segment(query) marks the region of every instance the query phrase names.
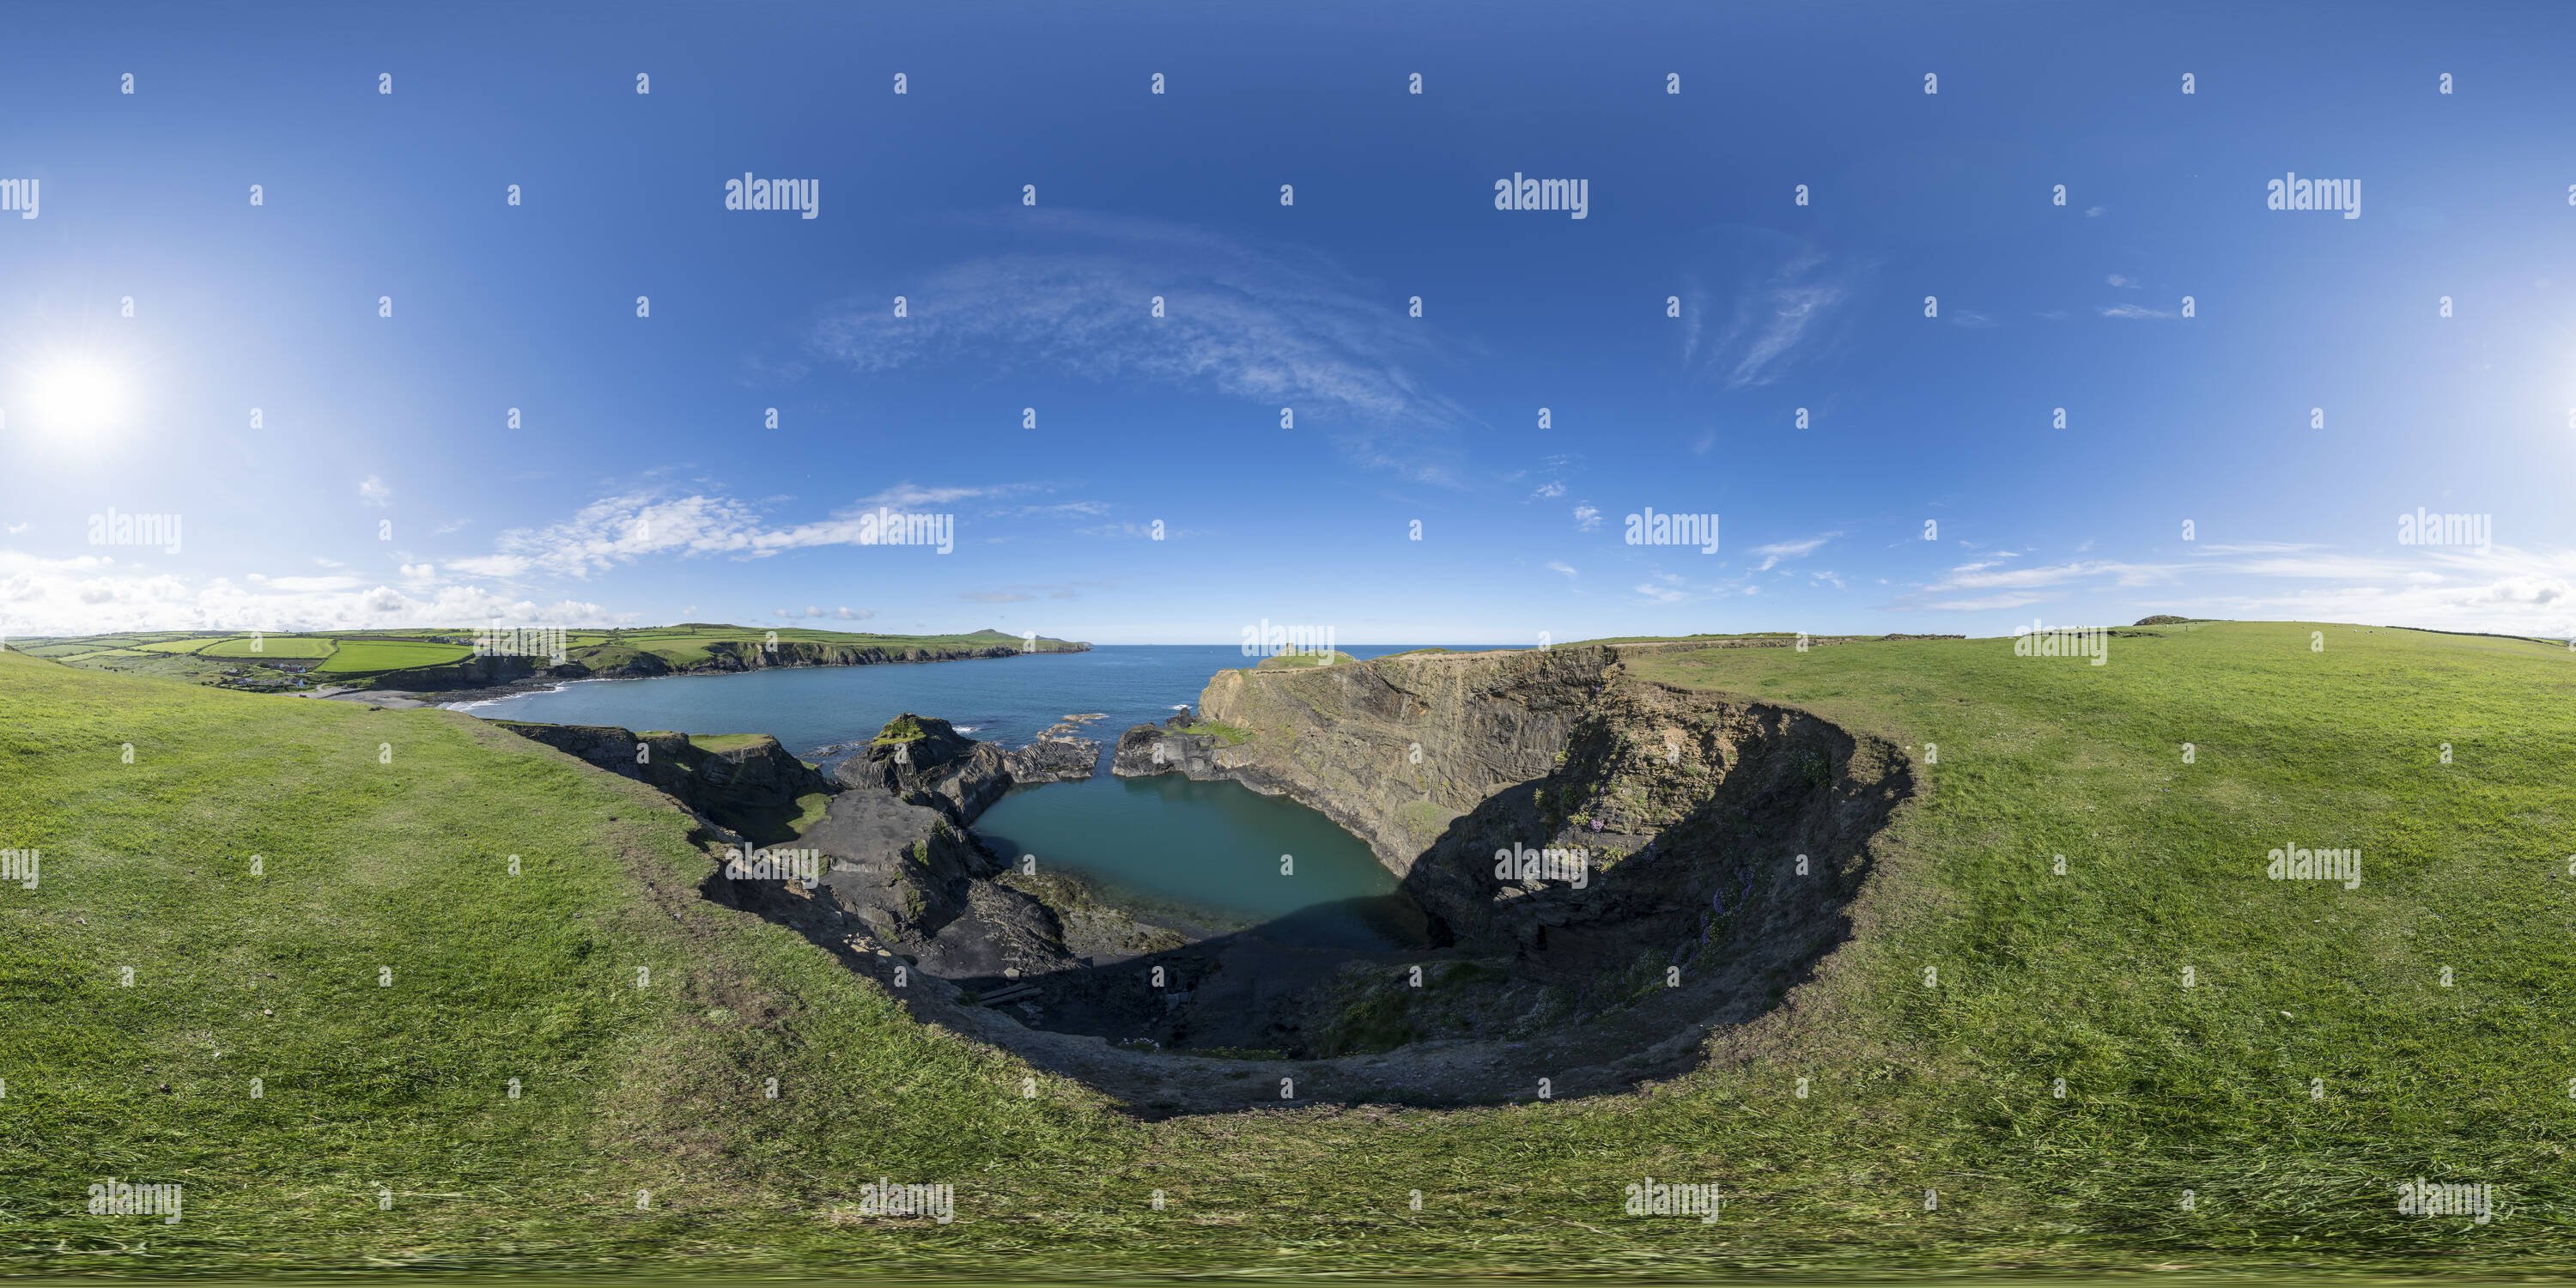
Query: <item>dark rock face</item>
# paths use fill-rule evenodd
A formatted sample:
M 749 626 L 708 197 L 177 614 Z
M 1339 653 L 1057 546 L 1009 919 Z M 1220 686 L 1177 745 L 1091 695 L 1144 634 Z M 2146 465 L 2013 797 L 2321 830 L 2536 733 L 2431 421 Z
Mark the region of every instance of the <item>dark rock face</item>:
M 744 641 L 724 640 L 707 644 L 705 659 L 676 667 L 658 654 L 626 648 L 590 653 L 588 661 L 568 660 L 558 664 L 542 657 L 494 655 L 434 666 L 389 671 L 368 679 L 373 688 L 425 692 L 493 687 L 540 675 L 564 679 L 652 677 L 673 674 L 725 673 L 784 668 L 926 662 L 1012 657 L 1030 651 L 1018 643 L 946 648 L 895 647 L 784 640 L 771 647 Z M 1088 651 L 1089 645 L 1077 642 L 1043 641 L 1035 653 Z
M 1061 967 L 1070 960 L 1056 917 L 1043 903 L 991 880 L 1002 868 L 977 840 L 934 807 L 900 800 L 890 789 L 858 789 L 835 798 L 825 818 L 805 833 L 799 844 L 819 850 L 829 863 L 818 896 L 826 906 L 854 916 L 881 942 L 892 946 L 934 975 L 955 978 L 999 977 L 1012 970 L 1032 974 Z
M 841 782 L 848 787 L 886 791 L 907 802 L 936 809 L 954 826 L 964 828 L 1012 786 L 1012 776 L 1000 747 L 958 734 L 947 720 L 905 713 L 895 718 L 864 752 L 841 763 L 835 773 Z
M 706 751 L 682 734 L 664 732 L 638 733 L 619 727 L 563 725 L 493 720 L 499 726 L 572 755 L 594 765 L 659 788 L 698 812 L 728 814 L 792 810 L 801 795 L 839 790 L 839 786 L 792 755 L 770 735 L 755 735 L 742 745 L 719 751 Z
M 1060 723 L 1046 729 L 1029 745 L 1004 753 L 1005 768 L 1015 784 L 1027 784 L 1088 781 L 1096 769 L 1101 749 L 1101 742 L 1080 736 L 1080 727 L 1072 723 Z
M 1510 952 L 1517 968 L 1537 979 L 1601 981 L 1654 961 L 1688 964 L 1714 939 L 1777 946 L 1786 968 L 1834 934 L 1835 906 L 1859 885 L 1867 842 L 1912 787 L 1903 754 L 1796 709 L 1741 703 L 1629 679 L 1615 649 L 1592 647 L 1506 654 L 1397 656 L 1346 666 L 1220 672 L 1201 699 L 1204 718 L 1251 734 L 1238 746 L 1147 724 L 1123 735 L 1113 772 L 1231 779 L 1268 794 L 1289 794 L 1361 837 L 1462 948 Z M 1506 873 L 1496 857 L 1506 849 L 1516 860 Z
M 1219 777 L 1214 756 L 1222 741 L 1214 736 L 1182 733 L 1195 719 L 1187 708 L 1161 725 L 1147 724 L 1134 725 L 1122 733 L 1112 759 L 1112 774 L 1121 777 L 1140 777 L 1176 771 L 1193 778 Z

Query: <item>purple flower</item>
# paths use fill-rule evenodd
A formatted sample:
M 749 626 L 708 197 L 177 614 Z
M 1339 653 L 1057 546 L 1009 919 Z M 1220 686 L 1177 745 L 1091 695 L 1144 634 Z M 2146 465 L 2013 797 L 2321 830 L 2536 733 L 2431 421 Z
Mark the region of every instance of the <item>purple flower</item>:
M 1604 822 L 1598 818 L 1591 821 L 1591 829 L 1596 832 L 1604 830 Z

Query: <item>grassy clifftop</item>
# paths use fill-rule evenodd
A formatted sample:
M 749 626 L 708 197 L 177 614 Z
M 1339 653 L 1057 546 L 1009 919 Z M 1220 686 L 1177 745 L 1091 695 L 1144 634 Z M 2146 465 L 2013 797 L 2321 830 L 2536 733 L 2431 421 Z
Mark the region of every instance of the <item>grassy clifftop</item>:
M 1220 1269 L 1262 1273 L 2047 1270 L 2163 1266 L 2305 1275 L 2326 1266 L 2541 1272 L 2565 1263 L 2576 965 L 2568 914 L 2576 850 L 2576 656 L 2534 643 L 2313 624 L 2242 623 L 2122 631 L 2105 666 L 2014 656 L 2005 640 L 1860 642 L 1826 649 L 1637 649 L 1625 663 L 1643 679 L 1798 705 L 1910 747 L 1923 797 L 1894 828 L 1852 941 L 1765 1019 L 1715 1038 L 1710 1064 L 1649 1094 L 1447 1111 L 1342 1106 L 1322 1087 L 1279 1109 L 1274 1087 L 1245 1087 L 1245 1114 L 1141 1124 L 997 1051 L 914 1025 L 882 991 L 793 934 L 697 898 L 710 863 L 650 791 L 455 713 L 285 702 L 0 656 L 0 848 L 42 851 L 40 888 L 0 887 L 0 1264 L 18 1272 L 268 1272 L 329 1267 L 601 1270 L 686 1265 L 835 1274 L 914 1268 L 1022 1276 Z M 2415 1179 L 2490 1183 L 2507 1215 L 2491 1224 L 2398 1215 L 2393 1186 Z M 186 1185 L 182 1223 L 84 1215 L 85 1186 L 111 1177 Z M 955 1185 L 956 1224 L 859 1215 L 857 1186 L 879 1178 Z M 1651 1178 L 1721 1187 L 1719 1222 L 1624 1216 L 1622 1187 Z M 2360 884 L 2267 879 L 2266 852 L 2287 846 L 2360 850 Z
M 280 634 L 133 633 L 97 636 L 28 638 L 10 646 L 28 654 L 95 669 L 252 689 L 287 689 L 328 684 L 399 689 L 409 685 L 432 688 L 491 683 L 568 663 L 580 673 L 629 674 L 748 669 L 777 665 L 845 665 L 1087 650 L 1084 642 L 1010 635 L 990 628 L 964 634 L 896 635 L 690 623 L 667 627 L 563 631 L 559 639 L 533 631 L 517 634 L 504 649 L 546 646 L 545 654 L 484 657 L 474 628 Z M 557 642 L 563 647 L 559 661 L 550 651 Z

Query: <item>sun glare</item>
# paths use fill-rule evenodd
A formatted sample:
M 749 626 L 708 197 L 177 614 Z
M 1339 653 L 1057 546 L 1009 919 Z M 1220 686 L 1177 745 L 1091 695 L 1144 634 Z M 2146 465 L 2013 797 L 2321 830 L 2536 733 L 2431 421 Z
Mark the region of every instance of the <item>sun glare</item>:
M 30 431 L 88 437 L 116 426 L 125 408 L 126 377 L 113 367 L 88 357 L 64 356 L 45 361 L 34 370 L 28 389 Z

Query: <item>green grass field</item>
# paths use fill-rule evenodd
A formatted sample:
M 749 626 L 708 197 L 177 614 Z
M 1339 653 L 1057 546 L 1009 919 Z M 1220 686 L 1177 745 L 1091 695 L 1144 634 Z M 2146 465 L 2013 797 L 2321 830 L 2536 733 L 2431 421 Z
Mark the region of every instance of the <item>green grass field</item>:
M 2575 1097 L 2576 654 L 2529 642 L 2308 623 L 2182 625 L 2120 635 L 2105 666 L 2014 656 L 2004 640 L 1653 652 L 1631 662 L 1645 678 L 1805 707 L 1912 748 L 1922 796 L 1891 828 L 1853 939 L 1763 1021 L 1717 1037 L 1709 1065 L 1646 1094 L 1447 1111 L 1327 1104 L 1226 1115 L 1141 1123 L 1003 1053 L 913 1024 L 879 990 L 791 933 L 697 898 L 709 862 L 654 793 L 452 712 L 271 699 L 0 655 L 0 776 L 0 847 L 42 851 L 42 887 L 0 886 L 0 1265 L 16 1273 L 241 1274 L 352 1269 L 1097 1278 L 1144 1274 L 1607 1276 L 2069 1275 L 2108 1268 L 2311 1279 L 2323 1273 L 2563 1274 L 2569 1261 Z M 184 1223 L 81 1215 L 84 1186 L 110 1176 L 187 1186 Z M 1717 1224 L 1624 1217 L 1621 1187 L 1648 1178 L 1719 1185 L 1728 1202 Z M 2496 1185 L 2499 1220 L 2399 1217 L 2392 1186 L 2415 1177 Z M 879 1178 L 955 1185 L 955 1224 L 856 1215 L 858 1185 Z M 2287 845 L 2361 849 L 2360 885 L 2265 880 L 2265 852 Z
M 329 673 L 362 673 L 439 665 L 463 660 L 472 655 L 469 648 L 446 644 L 377 640 L 350 639 L 341 641 L 318 670 Z
M 199 636 L 141 645 L 143 651 L 169 653 L 194 653 L 206 645 L 222 642 L 223 636 Z
M 327 683 L 401 689 L 406 669 L 443 666 L 470 658 L 477 633 L 470 628 L 341 632 L 265 636 L 258 652 L 251 651 L 250 637 L 163 632 L 11 641 L 10 650 L 124 673 L 238 686 L 263 684 L 278 678 L 263 671 L 244 677 L 224 673 L 244 662 L 285 661 L 320 662 L 314 669 Z M 703 666 L 725 651 L 743 657 L 771 642 L 822 645 L 860 655 L 871 649 L 899 660 L 918 655 L 1023 645 L 1022 638 L 990 630 L 944 635 L 884 635 L 797 628 L 769 629 L 707 624 L 625 630 L 571 630 L 563 633 L 565 661 L 607 672 L 652 656 L 673 670 Z M 1041 638 L 1038 652 L 1068 648 L 1067 642 Z
M 266 636 L 258 639 L 256 651 L 251 637 L 234 637 L 211 644 L 196 650 L 200 657 L 257 660 L 307 660 L 329 657 L 337 645 L 337 641 L 328 637 Z

